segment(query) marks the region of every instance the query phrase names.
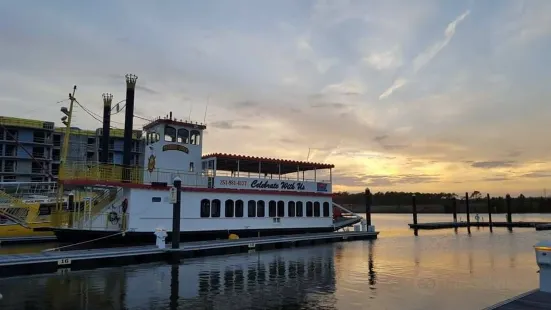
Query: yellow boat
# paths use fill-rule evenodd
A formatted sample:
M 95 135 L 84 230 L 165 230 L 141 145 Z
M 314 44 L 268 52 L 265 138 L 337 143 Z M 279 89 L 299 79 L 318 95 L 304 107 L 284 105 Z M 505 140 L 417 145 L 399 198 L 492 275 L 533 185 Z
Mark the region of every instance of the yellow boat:
M 55 236 L 51 231 L 35 231 L 36 228 L 48 228 L 52 226 L 51 219 L 52 210 L 56 209 L 56 198 L 51 196 L 37 195 L 28 195 L 19 198 L 11 195 L 0 189 L 0 238 L 36 237 L 39 236 Z M 62 205 L 67 206 L 68 197 L 64 196 Z M 75 196 L 75 203 L 83 201 Z M 84 193 L 92 197 L 97 196 L 93 193 Z

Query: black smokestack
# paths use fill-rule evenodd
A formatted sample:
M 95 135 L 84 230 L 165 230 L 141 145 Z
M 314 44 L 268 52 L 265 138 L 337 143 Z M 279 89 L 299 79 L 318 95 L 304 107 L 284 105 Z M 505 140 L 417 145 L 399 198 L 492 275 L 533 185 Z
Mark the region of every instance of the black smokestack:
M 110 93 L 105 93 L 102 95 L 104 104 L 103 117 L 103 121 L 102 144 L 102 152 L 100 158 L 100 162 L 107 164 L 108 162 L 109 147 L 110 125 L 110 119 L 112 99 L 113 97 Z
M 124 138 L 123 157 L 123 166 L 128 167 L 131 165 L 132 134 L 133 125 L 134 107 L 134 101 L 136 81 L 138 77 L 136 75 L 128 74 L 126 76 L 126 83 L 127 87 L 126 91 L 125 118 Z

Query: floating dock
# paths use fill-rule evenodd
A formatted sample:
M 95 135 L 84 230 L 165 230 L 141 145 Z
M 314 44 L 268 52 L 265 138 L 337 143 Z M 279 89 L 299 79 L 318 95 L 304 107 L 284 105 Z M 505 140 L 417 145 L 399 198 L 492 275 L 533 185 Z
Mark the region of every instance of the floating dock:
M 219 240 L 182 243 L 179 249 L 171 249 L 169 243 L 165 249 L 160 249 L 155 246 L 140 246 L 117 248 L 106 248 L 85 250 L 63 251 L 45 251 L 41 253 L 0 255 L 0 277 L 5 277 L 28 274 L 63 272 L 70 270 L 92 269 L 102 267 L 144 263 L 174 259 L 174 255 L 180 258 L 187 258 L 204 256 L 230 254 L 262 250 L 292 247 L 325 243 L 356 240 L 377 239 L 378 232 L 355 231 L 351 232 L 320 233 L 238 239 L 234 240 Z
M 446 229 L 452 228 L 473 227 L 491 227 L 489 222 L 470 222 L 470 225 L 466 222 L 431 222 L 433 223 L 428 223 L 408 224 L 410 228 L 414 229 L 423 230 Z M 518 228 L 536 228 L 536 230 L 551 230 L 551 223 L 547 222 L 529 222 L 519 221 L 517 222 L 492 222 L 491 225 L 493 227 Z
M 37 243 L 44 242 L 53 242 L 57 240 L 56 236 L 29 236 L 27 237 L 6 237 L 0 238 L 0 246 L 4 245 L 21 244 Z
M 551 293 L 543 292 L 539 290 L 534 290 L 518 296 L 495 305 L 484 309 L 485 310 L 536 310 L 551 309 Z

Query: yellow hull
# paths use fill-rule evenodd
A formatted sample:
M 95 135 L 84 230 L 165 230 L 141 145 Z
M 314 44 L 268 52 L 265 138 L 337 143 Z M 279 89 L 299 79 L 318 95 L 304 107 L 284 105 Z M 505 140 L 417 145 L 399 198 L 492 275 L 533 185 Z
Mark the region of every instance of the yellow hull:
M 20 225 L 16 224 L 0 224 L 0 238 L 26 237 L 47 236 L 54 236 L 53 232 L 44 232 L 40 231 L 38 232 L 33 230 L 32 228 L 45 227 L 50 227 L 51 223 L 47 222 L 45 223 L 41 223 L 27 224 L 31 228 L 26 228 Z

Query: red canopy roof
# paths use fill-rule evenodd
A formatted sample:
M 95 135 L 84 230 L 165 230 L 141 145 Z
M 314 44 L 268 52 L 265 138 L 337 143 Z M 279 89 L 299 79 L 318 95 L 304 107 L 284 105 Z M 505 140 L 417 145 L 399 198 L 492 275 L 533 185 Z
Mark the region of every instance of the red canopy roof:
M 285 174 L 300 171 L 305 171 L 319 169 L 325 169 L 334 168 L 333 164 L 318 163 L 302 161 L 289 160 L 272 158 L 260 157 L 222 153 L 213 153 L 202 156 L 203 159 L 210 158 L 217 158 L 217 170 L 237 171 L 237 162 L 239 159 L 239 171 L 258 173 L 259 171 L 259 167 L 258 163 L 260 163 L 260 168 L 262 173 L 277 174 Z

